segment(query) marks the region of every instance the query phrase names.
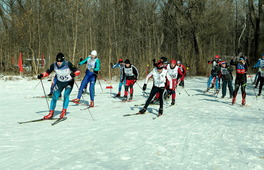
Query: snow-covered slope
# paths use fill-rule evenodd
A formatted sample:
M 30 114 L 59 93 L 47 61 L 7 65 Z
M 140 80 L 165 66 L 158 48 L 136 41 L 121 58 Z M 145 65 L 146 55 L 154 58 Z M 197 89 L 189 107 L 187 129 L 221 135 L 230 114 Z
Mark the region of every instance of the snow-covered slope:
M 185 89 L 179 88 L 177 92 L 176 105 L 169 107 L 170 101 L 165 102 L 164 115 L 154 120 L 152 118 L 156 116 L 159 106 L 150 104 L 147 114 L 127 117 L 123 117 L 124 114 L 135 113 L 141 108 L 133 105 L 145 103 L 146 99 L 138 85 L 142 86 L 144 81 L 139 81 L 135 86 L 134 101 L 125 103 L 111 97 L 110 90 L 105 88 L 108 84 L 100 79 L 104 91 L 97 82 L 96 87 L 95 108 L 81 111 L 85 106 L 70 103 L 67 116 L 67 120 L 51 127 L 52 120 L 24 124 L 20 124 L 16 122 L 41 118 L 48 113 L 48 107 L 45 98 L 31 98 L 35 96 L 43 96 L 42 84 L 37 85 L 40 81 L 27 79 L 0 81 L 1 92 L 0 107 L 0 169 L 151 169 L 247 169 L 264 169 L 264 120 L 263 97 L 256 99 L 251 84 L 247 88 L 247 104 L 251 107 L 241 107 L 241 93 L 239 92 L 237 99 L 238 104 L 231 106 L 231 99 L 223 99 L 217 98 L 210 93 L 206 94 L 201 92 L 205 90 L 207 78 L 203 77 L 187 78 L 185 85 Z M 58 101 L 56 109 L 56 117 L 58 117 L 62 108 L 62 101 Z M 50 82 L 44 79 L 43 83 L 47 94 L 49 92 Z M 71 95 L 71 99 L 76 98 L 77 90 L 75 85 Z M 118 82 L 114 82 L 112 93 L 117 91 Z M 153 83 L 149 82 L 147 92 L 151 89 Z M 89 101 L 89 95 L 84 95 L 84 99 Z

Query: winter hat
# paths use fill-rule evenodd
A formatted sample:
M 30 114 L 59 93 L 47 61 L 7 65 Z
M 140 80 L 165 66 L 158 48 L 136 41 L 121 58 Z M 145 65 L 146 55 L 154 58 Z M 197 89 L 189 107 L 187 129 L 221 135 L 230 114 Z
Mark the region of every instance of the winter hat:
M 95 50 L 94 49 L 91 53 L 91 55 L 97 56 L 97 51 Z
M 181 61 L 177 61 L 177 64 L 181 64 Z
M 168 59 L 165 57 L 161 57 L 160 60 L 162 60 L 163 63 L 167 64 L 168 63 Z
M 125 64 L 130 64 L 130 60 L 128 59 L 126 59 L 125 62 Z
M 239 61 L 240 60 L 243 60 L 244 62 L 244 58 L 240 57 Z
M 219 59 L 220 57 L 221 56 L 217 55 L 216 54 L 215 59 Z
M 56 61 L 59 62 L 63 62 L 65 58 L 63 54 L 64 53 L 58 53 L 56 57 Z
M 123 62 L 123 59 L 120 59 L 118 60 L 120 64 L 121 63 Z
M 224 61 L 222 61 L 221 64 L 228 64 Z
M 170 63 L 172 64 L 176 64 L 178 62 L 175 60 L 171 60 Z

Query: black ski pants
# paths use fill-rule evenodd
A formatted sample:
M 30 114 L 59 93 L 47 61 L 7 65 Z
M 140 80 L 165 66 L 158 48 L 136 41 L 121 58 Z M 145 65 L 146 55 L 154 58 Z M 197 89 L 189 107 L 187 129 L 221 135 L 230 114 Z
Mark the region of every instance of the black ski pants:
M 164 89 L 166 88 L 162 87 L 159 87 L 153 86 L 150 93 L 149 97 L 146 102 L 144 106 L 144 107 L 146 110 L 149 105 L 151 101 L 155 95 L 155 94 L 159 92 L 160 96 L 159 95 L 160 109 L 163 109 L 163 97 Z

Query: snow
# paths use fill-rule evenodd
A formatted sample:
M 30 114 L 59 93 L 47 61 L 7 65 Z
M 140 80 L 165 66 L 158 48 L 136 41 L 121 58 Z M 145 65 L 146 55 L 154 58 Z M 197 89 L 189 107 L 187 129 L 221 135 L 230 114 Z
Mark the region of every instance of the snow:
M 177 92 L 176 105 L 169 107 L 170 100 L 165 102 L 164 115 L 154 120 L 152 118 L 156 116 L 159 107 L 155 105 L 150 105 L 147 114 L 127 117 L 123 117 L 124 114 L 135 113 L 142 107 L 136 107 L 135 104 L 144 104 L 147 96 L 143 96 L 140 88 L 144 81 L 139 81 L 135 86 L 134 102 L 112 102 L 120 100 L 110 97 L 110 90 L 104 88 L 110 85 L 100 79 L 103 90 L 97 82 L 96 87 L 95 108 L 81 111 L 86 106 L 70 103 L 67 115 L 68 119 L 54 126 L 50 126 L 53 120 L 24 124 L 18 124 L 17 122 L 41 118 L 48 113 L 48 107 L 45 98 L 31 98 L 35 96 L 43 96 L 42 87 L 38 80 L 27 78 L 16 78 L 12 79 L 2 76 L 0 82 L 1 89 L 0 124 L 0 169 L 131 169 L 135 170 L 144 169 L 224 169 L 264 169 L 264 126 L 263 97 L 256 98 L 249 80 L 247 90 L 247 104 L 251 107 L 241 107 L 241 94 L 239 90 L 236 105 L 231 106 L 231 99 L 221 99 L 221 90 L 218 98 L 209 93 L 205 94 L 201 92 L 206 89 L 207 77 L 201 77 L 186 78 L 185 89 L 190 96 L 180 87 Z M 55 113 L 58 118 L 62 107 L 62 101 L 58 101 Z M 43 83 L 48 94 L 51 82 L 44 78 Z M 71 95 L 71 100 L 77 97 L 77 89 L 75 85 Z M 117 92 L 118 82 L 113 82 L 113 93 Z M 151 89 L 153 83 L 149 82 L 147 92 Z M 89 95 L 84 94 L 84 99 L 89 101 Z M 92 114 L 95 120 L 91 119 Z M 79 86 L 80 81 L 76 81 Z

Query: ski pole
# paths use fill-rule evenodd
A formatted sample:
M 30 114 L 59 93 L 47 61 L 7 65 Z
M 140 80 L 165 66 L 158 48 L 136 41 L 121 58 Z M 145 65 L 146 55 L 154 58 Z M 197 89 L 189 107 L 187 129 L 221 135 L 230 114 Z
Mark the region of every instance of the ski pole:
M 183 88 L 187 95 L 190 96 L 190 94 Z
M 102 92 L 104 92 L 101 84 L 99 78 L 98 81 L 101 88 Z
M 76 86 L 78 90 L 78 93 L 80 89 L 79 88 L 78 83 L 77 85 L 76 81 L 74 81 Z M 84 101 L 86 100 L 84 98 L 82 94 L 81 96 Z
M 37 86 L 38 86 L 40 82 L 36 83 L 38 84 L 33 88 L 35 90 Z
M 88 107 L 88 109 L 89 113 L 91 117 L 93 120 L 94 121 L 95 121 L 89 109 Z M 79 90 L 80 90 L 77 83 L 75 82 L 77 81 L 74 81 L 76 86 L 79 92 Z M 82 98 L 85 102 L 85 100 L 83 96 L 82 94 Z
M 108 84 L 112 85 L 112 83 L 111 83 L 102 77 L 95 73 L 94 74 L 96 75 L 101 79 L 108 83 Z
M 43 79 L 40 79 L 41 85 L 42 83 L 42 88 L 44 93 L 44 97 L 45 96 L 48 108 L 49 109 L 50 109 L 49 106 L 47 97 L 44 87 L 42 80 Z
M 88 107 L 88 111 L 90 115 L 93 120 L 94 122 L 95 120 L 92 115 L 90 110 L 89 109 Z

